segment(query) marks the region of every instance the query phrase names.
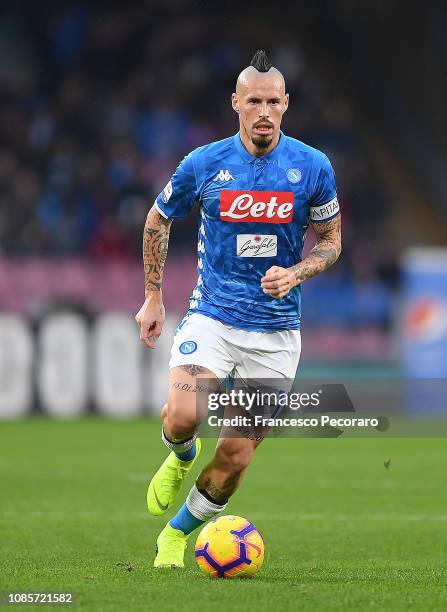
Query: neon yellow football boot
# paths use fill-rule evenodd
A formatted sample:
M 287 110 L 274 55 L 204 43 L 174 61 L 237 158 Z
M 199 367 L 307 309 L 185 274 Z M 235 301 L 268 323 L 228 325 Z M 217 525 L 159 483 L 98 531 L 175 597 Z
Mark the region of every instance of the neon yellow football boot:
M 147 503 L 149 512 L 153 515 L 158 516 L 165 514 L 173 505 L 183 481 L 199 456 L 201 448 L 201 442 L 199 438 L 196 439 L 196 453 L 194 458 L 190 461 L 183 461 L 177 458 L 174 452 L 170 453 L 150 482 L 147 493 Z
M 187 544 L 188 535 L 186 535 L 180 530 L 175 529 L 168 523 L 159 535 L 157 539 L 156 554 L 154 562 L 154 567 L 175 569 L 184 567 L 184 555 Z

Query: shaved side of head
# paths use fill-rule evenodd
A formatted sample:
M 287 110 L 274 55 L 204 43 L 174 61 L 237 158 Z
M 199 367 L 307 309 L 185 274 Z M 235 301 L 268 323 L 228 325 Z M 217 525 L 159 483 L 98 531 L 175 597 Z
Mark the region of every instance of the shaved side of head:
M 251 86 L 255 79 L 263 79 L 268 78 L 272 79 L 280 85 L 282 94 L 285 94 L 285 81 L 281 72 L 272 66 L 267 72 L 261 72 L 252 66 L 247 66 L 239 75 L 236 84 L 236 94 L 241 94 L 242 93 Z

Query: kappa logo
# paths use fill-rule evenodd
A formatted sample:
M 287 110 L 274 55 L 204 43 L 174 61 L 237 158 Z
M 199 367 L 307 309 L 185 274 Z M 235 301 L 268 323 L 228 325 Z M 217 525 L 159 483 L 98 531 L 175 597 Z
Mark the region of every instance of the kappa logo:
M 216 181 L 224 181 L 235 180 L 228 170 L 220 170 L 219 172 L 213 180 Z

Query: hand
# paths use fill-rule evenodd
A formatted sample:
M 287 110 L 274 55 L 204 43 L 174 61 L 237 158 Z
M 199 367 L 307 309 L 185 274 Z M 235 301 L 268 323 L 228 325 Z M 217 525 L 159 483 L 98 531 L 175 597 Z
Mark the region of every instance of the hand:
M 264 292 L 265 293 L 270 295 L 276 299 L 280 299 L 286 296 L 293 287 L 297 284 L 294 273 L 290 269 L 274 266 L 269 268 L 261 280 L 261 286 Z
M 160 292 L 153 292 L 146 298 L 144 303 L 135 317 L 136 322 L 140 329 L 140 340 L 149 348 L 154 349 L 156 345 L 156 341 L 160 337 L 165 317 L 165 310 Z

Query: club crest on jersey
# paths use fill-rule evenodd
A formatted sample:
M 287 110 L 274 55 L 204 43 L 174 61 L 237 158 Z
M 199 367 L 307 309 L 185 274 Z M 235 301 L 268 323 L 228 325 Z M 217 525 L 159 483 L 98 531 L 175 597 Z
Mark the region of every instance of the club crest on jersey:
M 220 170 L 219 172 L 213 180 L 214 181 L 220 181 L 225 182 L 231 180 L 235 180 L 228 170 Z
M 257 222 L 277 224 L 289 223 L 293 220 L 294 196 L 293 192 L 246 191 L 224 190 L 220 190 L 220 220 L 228 222 Z
M 182 354 L 187 355 L 191 354 L 197 350 L 197 344 L 195 341 L 189 340 L 191 341 L 186 341 L 181 344 L 179 348 L 179 350 Z
M 302 177 L 302 175 L 301 170 L 297 168 L 289 168 L 286 173 L 288 181 L 294 184 L 299 183 Z

